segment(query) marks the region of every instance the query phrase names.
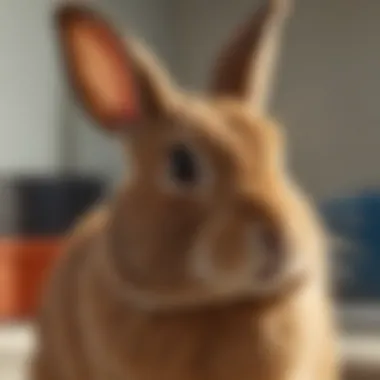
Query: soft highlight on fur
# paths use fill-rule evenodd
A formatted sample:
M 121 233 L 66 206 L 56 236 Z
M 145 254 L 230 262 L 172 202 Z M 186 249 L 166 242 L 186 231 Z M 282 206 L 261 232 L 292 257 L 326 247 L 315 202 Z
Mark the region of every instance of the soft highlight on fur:
M 236 380 L 334 380 L 338 378 L 337 357 L 326 261 L 327 249 L 323 230 L 311 202 L 293 181 L 286 164 L 286 141 L 277 123 L 266 115 L 273 62 L 288 8 L 285 0 L 267 0 L 221 53 L 212 78 L 209 93 L 201 97 L 182 92 L 150 51 L 136 40 L 122 38 L 120 33 L 99 14 L 85 6 L 72 4 L 59 7 L 55 17 L 61 49 L 70 80 L 79 100 L 100 128 L 119 136 L 132 163 L 133 172 L 122 181 L 116 194 L 105 204 L 97 207 L 79 222 L 68 237 L 64 253 L 50 281 L 37 323 L 38 346 L 32 362 L 31 380 Z M 173 173 L 171 152 L 179 147 L 193 166 L 194 174 L 192 181 L 183 183 Z

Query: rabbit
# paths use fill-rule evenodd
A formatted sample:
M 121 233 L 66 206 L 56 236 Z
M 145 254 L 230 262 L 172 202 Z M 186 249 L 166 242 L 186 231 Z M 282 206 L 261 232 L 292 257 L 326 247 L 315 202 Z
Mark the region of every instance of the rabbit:
M 68 78 L 80 104 L 100 130 L 119 141 L 131 166 L 110 198 L 84 215 L 68 235 L 62 254 L 47 286 L 35 325 L 37 345 L 31 359 L 30 374 L 32 380 L 334 380 L 340 376 L 333 305 L 330 289 L 327 242 L 323 225 L 310 197 L 296 184 L 287 168 L 285 135 L 279 123 L 269 116 L 268 105 L 281 39 L 290 8 L 286 0 L 266 0 L 251 16 L 221 51 L 204 95 L 192 94 L 180 89 L 154 54 L 141 40 L 129 37 L 125 39 L 116 26 L 92 7 L 72 3 L 58 6 L 55 15 L 59 45 Z

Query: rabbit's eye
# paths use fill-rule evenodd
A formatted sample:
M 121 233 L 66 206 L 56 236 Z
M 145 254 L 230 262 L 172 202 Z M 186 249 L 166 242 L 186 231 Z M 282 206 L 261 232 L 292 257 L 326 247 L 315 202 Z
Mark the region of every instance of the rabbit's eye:
M 194 185 L 198 178 L 198 163 L 196 157 L 191 150 L 184 145 L 180 144 L 172 147 L 169 153 L 169 166 L 170 176 L 171 180 L 180 185 Z

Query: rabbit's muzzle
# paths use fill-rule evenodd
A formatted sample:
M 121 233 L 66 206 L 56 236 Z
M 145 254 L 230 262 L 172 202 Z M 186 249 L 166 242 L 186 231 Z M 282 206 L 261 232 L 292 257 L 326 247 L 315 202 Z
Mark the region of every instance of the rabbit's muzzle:
M 243 200 L 233 209 L 221 211 L 201 232 L 191 256 L 192 268 L 193 273 L 217 292 L 243 292 L 258 294 L 266 294 L 282 289 L 288 282 L 292 282 L 297 278 L 303 276 L 307 270 L 307 259 L 310 248 L 308 239 L 303 239 L 302 226 L 298 226 L 293 222 L 297 219 L 285 206 L 281 207 L 280 203 L 265 197 L 251 197 Z

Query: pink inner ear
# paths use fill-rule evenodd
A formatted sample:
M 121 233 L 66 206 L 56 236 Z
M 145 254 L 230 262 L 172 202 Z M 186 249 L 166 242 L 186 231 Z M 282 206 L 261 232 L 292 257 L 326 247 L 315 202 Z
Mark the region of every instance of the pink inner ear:
M 124 124 L 136 121 L 140 115 L 140 107 L 139 96 L 135 81 L 133 64 L 130 60 L 122 40 L 103 22 L 93 17 L 81 17 L 72 19 L 66 26 L 64 32 L 66 48 L 68 55 L 68 59 L 75 86 L 79 89 L 79 94 L 90 113 L 107 129 L 116 129 Z

